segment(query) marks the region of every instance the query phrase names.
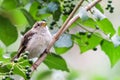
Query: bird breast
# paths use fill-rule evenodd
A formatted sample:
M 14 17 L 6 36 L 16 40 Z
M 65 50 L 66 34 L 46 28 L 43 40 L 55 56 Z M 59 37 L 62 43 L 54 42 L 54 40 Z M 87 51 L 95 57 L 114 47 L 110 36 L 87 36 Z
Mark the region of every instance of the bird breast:
M 43 34 L 39 33 L 38 33 L 33 36 L 34 37 L 30 39 L 32 40 L 30 40 L 26 49 L 26 50 L 30 52 L 29 56 L 28 57 L 30 58 L 39 57 L 47 47 L 52 38 L 50 33 L 48 32 L 44 33 L 41 33 Z

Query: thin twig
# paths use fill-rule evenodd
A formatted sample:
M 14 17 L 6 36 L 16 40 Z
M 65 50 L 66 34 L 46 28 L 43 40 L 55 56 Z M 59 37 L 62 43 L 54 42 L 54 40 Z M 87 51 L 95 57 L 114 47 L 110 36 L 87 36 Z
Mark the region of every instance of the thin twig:
M 79 15 L 77 15 L 77 16 L 73 17 L 78 8 L 80 7 L 84 0 L 80 1 L 79 5 L 77 7 L 75 7 L 76 8 L 76 10 L 75 9 L 73 10 L 74 12 L 72 12 L 59 31 L 58 31 L 50 43 L 47 49 L 47 52 L 44 52 L 43 55 L 34 63 L 32 67 L 32 71 L 34 71 L 35 70 L 33 66 L 34 66 L 34 64 L 36 65 L 36 69 L 41 64 L 41 62 L 43 62 L 43 61 L 47 55 L 46 53 L 49 52 L 50 49 L 56 41 L 57 41 L 61 34 L 68 29 L 68 27 L 79 18 Z M 96 4 L 102 0 L 96 0 L 89 4 L 89 5 L 85 8 L 87 11 L 90 10 L 92 7 L 95 6 L 95 4 Z M 73 18 L 72 17 L 73 17 Z M 72 19 L 71 18 L 72 18 Z M 37 64 L 37 65 L 36 64 Z
M 62 26 L 55 35 L 54 37 L 55 41 L 54 39 L 52 43 L 51 41 L 51 43 L 48 47 L 47 49 L 49 52 L 49 50 L 52 46 L 54 43 L 54 42 L 58 40 L 60 36 L 63 32 L 64 29 L 71 19 L 79 8 L 82 4 L 84 1 L 85 0 L 80 0 L 80 1 L 76 7 L 75 7 L 71 13 Z
M 89 5 L 85 7 L 87 11 L 88 11 L 98 3 L 103 0 L 94 0 L 94 1 L 89 4 Z
M 46 50 L 46 52 L 49 52 L 50 49 L 53 45 L 58 39 L 62 33 L 63 33 L 64 29 L 74 15 L 78 9 L 82 4 L 84 1 L 85 0 L 81 0 L 77 6 L 76 6 L 67 19 L 59 30 L 55 35 L 49 45 Z M 48 54 L 44 53 L 43 54 L 33 65 L 35 64 L 36 66 L 36 67 L 42 63 L 40 62 L 44 62 L 43 61 L 47 55 Z M 34 68 L 35 66 L 32 66 L 32 71 L 36 70 Z M 36 64 L 37 64 L 38 65 L 36 65 Z

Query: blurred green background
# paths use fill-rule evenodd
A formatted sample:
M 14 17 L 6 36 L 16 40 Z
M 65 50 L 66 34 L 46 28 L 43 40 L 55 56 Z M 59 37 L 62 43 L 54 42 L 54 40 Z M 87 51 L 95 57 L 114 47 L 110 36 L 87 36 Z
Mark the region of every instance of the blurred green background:
M 46 65 L 42 64 L 39 67 L 34 73 L 32 77 L 32 80 L 120 80 L 120 70 L 119 65 L 120 67 L 120 62 L 118 62 L 111 70 L 111 65 L 109 60 L 107 56 L 101 51 L 100 46 L 97 46 L 97 51 L 90 50 L 90 51 L 83 53 L 85 54 L 80 54 L 79 48 L 78 46 L 74 44 L 71 50 L 66 53 L 67 54 L 62 54 L 62 56 L 66 61 L 69 67 L 70 71 L 69 73 L 64 71 L 49 69 Z M 7 37 L 4 37 L 5 35 L 1 36 L 4 38 L 1 39 L 5 39 L 10 40 L 9 42 L 5 41 L 5 45 L 1 42 L 0 41 L 0 46 L 4 47 L 7 51 L 5 52 L 12 52 L 17 50 L 19 46 L 18 46 L 20 42 L 21 38 L 21 33 L 23 33 L 24 34 L 27 30 L 31 28 L 35 21 L 46 19 L 48 23 L 49 28 L 51 29 L 50 25 L 54 20 L 52 19 L 51 21 L 51 14 L 53 14 L 54 11 L 50 11 L 49 13 L 43 12 L 45 11 L 44 9 L 46 8 L 41 9 L 41 11 L 37 11 L 36 7 L 37 8 L 39 8 L 42 6 L 38 6 L 39 4 L 33 0 L 0 0 L 0 27 L 4 23 L 8 24 L 16 28 L 11 29 L 13 28 L 8 29 L 8 32 L 12 33 Z M 119 20 L 120 18 L 119 12 L 120 10 L 119 6 L 120 4 L 119 2 L 120 0 L 111 0 L 113 1 L 113 5 L 115 8 L 115 9 L 114 13 L 110 13 L 106 10 L 105 9 L 107 2 L 107 0 L 103 0 L 101 3 L 102 7 L 103 7 L 105 15 L 113 24 L 116 30 L 120 24 Z M 10 36 L 14 36 L 14 38 L 12 40 L 8 37 Z M 77 29 L 73 29 L 72 32 L 75 32 L 76 30 Z M 55 32 L 51 30 L 52 34 L 53 33 Z M 39 2 L 43 0 L 37 0 Z M 48 1 L 49 3 L 49 0 L 45 0 L 46 2 Z M 74 0 L 76 2 L 80 0 Z M 18 34 L 18 36 L 15 36 L 15 34 Z M 9 45 L 13 42 L 15 42 L 11 45 Z M 40 14 L 35 14 L 38 12 Z M 9 33 L 4 33 L 7 35 Z M 2 27 L 1 29 L 0 31 L 2 31 Z M 57 15 L 52 15 L 54 16 L 56 16 Z M 57 25 L 60 24 L 59 22 Z M 54 29 L 58 29 L 58 26 L 57 28 Z M 16 80 L 18 80 L 17 77 Z M 7 44 L 7 48 L 6 46 Z M 7 55 L 9 55 L 8 53 Z

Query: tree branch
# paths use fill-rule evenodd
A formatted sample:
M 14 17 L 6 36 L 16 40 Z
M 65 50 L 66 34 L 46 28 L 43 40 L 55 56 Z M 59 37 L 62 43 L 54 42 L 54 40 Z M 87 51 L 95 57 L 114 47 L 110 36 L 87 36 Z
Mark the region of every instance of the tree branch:
M 78 5 L 74 9 L 71 14 L 69 16 L 61 28 L 59 29 L 59 31 L 55 34 L 55 36 L 54 36 L 47 49 L 46 50 L 43 54 L 33 65 L 31 68 L 32 69 L 32 72 L 36 69 L 34 67 L 36 67 L 37 68 L 43 61 L 46 57 L 48 52 L 49 52 L 50 49 L 53 45 L 59 38 L 62 33 L 64 33 L 74 21 L 75 22 L 79 18 L 79 15 L 77 15 L 75 17 L 73 17 L 75 13 L 78 9 L 80 7 L 84 0 L 81 0 Z M 88 11 L 89 10 L 94 6 L 95 6 L 95 4 L 99 3 L 101 0 L 95 0 L 87 6 L 85 8 Z M 72 18 L 73 17 L 73 18 Z

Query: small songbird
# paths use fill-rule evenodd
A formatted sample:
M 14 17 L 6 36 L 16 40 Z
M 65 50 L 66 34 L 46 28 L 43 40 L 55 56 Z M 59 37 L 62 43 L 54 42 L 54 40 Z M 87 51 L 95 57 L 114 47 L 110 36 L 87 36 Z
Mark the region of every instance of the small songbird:
M 50 32 L 49 31 L 47 25 L 46 27 L 47 23 L 44 21 L 38 21 L 40 22 L 36 22 L 33 26 L 32 29 L 31 29 L 27 32 L 25 33 L 21 41 L 21 43 L 17 53 L 13 58 L 11 61 L 13 61 L 15 59 L 20 57 L 23 52 L 28 51 L 29 51 L 30 55 L 29 53 L 28 58 L 32 58 L 39 57 L 45 50 L 49 44 L 50 40 L 51 42 L 52 37 Z

